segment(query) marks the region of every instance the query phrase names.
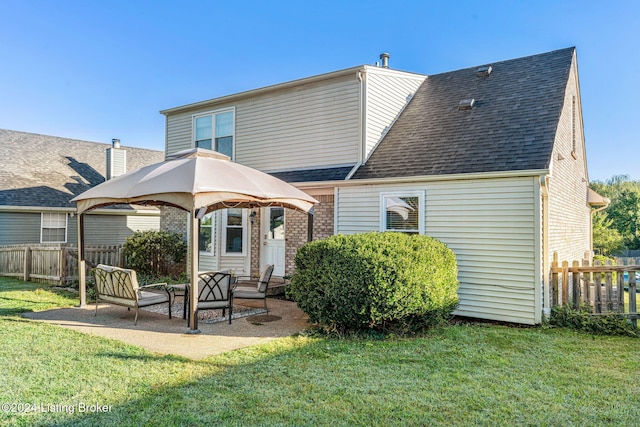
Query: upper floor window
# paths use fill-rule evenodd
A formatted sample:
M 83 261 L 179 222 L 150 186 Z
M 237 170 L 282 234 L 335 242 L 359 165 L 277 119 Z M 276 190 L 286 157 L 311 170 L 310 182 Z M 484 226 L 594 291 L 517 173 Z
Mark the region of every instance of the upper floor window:
M 57 213 L 43 212 L 41 215 L 41 243 L 66 243 L 67 237 L 67 213 Z
M 393 193 L 381 194 L 381 231 L 388 231 L 403 232 L 411 234 L 424 234 L 424 193 L 420 192 L 409 192 L 405 193 Z
M 227 109 L 209 113 L 201 114 L 194 117 L 194 144 L 196 148 L 203 148 L 216 151 L 226 155 L 233 159 L 234 145 L 234 110 Z

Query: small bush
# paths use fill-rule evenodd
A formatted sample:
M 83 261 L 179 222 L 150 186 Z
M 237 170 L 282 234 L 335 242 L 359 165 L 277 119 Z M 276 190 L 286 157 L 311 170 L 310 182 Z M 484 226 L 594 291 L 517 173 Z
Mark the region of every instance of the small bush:
M 429 237 L 386 232 L 349 235 L 338 235 L 307 244 L 298 251 L 295 260 L 295 270 L 289 290 L 301 309 L 309 315 L 310 320 L 326 328 L 340 332 L 373 330 L 399 333 L 418 332 L 448 319 L 458 302 L 457 266 L 455 256 L 443 243 Z
M 148 231 L 137 231 L 125 241 L 123 248 L 127 266 L 129 268 L 135 269 L 138 275 L 146 275 L 155 277 L 166 276 L 170 276 L 173 265 L 183 262 L 186 257 L 187 248 L 187 244 L 179 234 L 162 231 L 146 230 Z
M 565 305 L 553 307 L 551 311 L 551 316 L 549 322 L 552 326 L 568 328 L 599 335 L 614 335 L 621 336 L 640 337 L 640 333 L 625 316 L 618 314 L 593 315 L 591 307 L 586 304 L 582 304 L 577 310 L 566 304 Z

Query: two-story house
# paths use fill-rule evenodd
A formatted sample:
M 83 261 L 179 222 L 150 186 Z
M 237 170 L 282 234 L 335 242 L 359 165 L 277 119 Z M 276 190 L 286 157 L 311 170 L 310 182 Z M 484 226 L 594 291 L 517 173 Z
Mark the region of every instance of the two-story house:
M 561 50 L 434 75 L 413 74 L 388 68 L 388 55 L 381 55 L 382 66 L 360 66 L 164 110 L 166 121 L 166 154 L 193 147 L 210 148 L 229 155 L 234 161 L 267 172 L 296 185 L 319 200 L 313 220 L 314 238 L 369 231 L 396 231 L 427 234 L 442 240 L 457 254 L 461 295 L 458 315 L 530 324 L 539 323 L 549 304 L 549 266 L 554 251 L 564 259 L 582 259 L 591 250 L 591 206 L 601 202 L 589 189 L 575 48 Z M 200 234 L 200 269 L 232 269 L 240 274 L 255 273 L 264 264 L 275 264 L 274 275 L 292 274 L 295 252 L 307 239 L 307 216 L 280 208 L 255 210 L 228 209 L 203 219 Z M 162 220 L 163 228 L 185 230 L 186 214 L 166 209 Z

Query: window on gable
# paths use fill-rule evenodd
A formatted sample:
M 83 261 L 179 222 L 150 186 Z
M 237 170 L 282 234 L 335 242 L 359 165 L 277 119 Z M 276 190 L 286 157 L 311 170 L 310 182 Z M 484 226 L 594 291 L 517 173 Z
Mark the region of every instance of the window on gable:
M 208 149 L 216 151 L 226 155 L 233 159 L 234 143 L 234 110 L 225 110 L 223 111 L 202 114 L 194 117 L 194 143 L 195 147 Z
M 223 211 L 223 215 L 222 224 L 223 224 L 222 239 L 223 255 L 246 255 L 247 237 L 247 217 L 245 209 L 233 208 L 229 208 Z
M 67 213 L 55 213 L 43 212 L 41 215 L 41 243 L 66 243 L 67 237 Z
M 212 212 L 205 215 L 200 221 L 199 246 L 200 252 L 206 252 L 207 254 L 214 255 L 215 253 L 215 243 L 214 245 L 215 230 L 214 226 L 215 222 L 215 212 Z
M 419 192 L 411 192 L 407 193 L 393 193 L 381 194 L 381 231 L 388 231 L 403 232 L 411 234 L 424 234 L 424 194 Z

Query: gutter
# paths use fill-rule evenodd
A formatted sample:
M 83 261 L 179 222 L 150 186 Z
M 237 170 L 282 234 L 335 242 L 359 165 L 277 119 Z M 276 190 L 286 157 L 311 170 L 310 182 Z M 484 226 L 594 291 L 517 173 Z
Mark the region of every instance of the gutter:
M 28 206 L 10 206 L 6 205 L 4 206 L 0 206 L 0 212 L 38 213 L 45 212 L 62 212 L 74 214 L 77 212 L 77 208 L 61 207 L 50 207 Z M 124 214 L 133 215 L 143 215 L 160 216 L 160 209 L 146 209 L 96 209 L 91 212 L 92 214 L 113 215 L 120 215 Z
M 396 177 L 384 178 L 336 180 L 332 181 L 293 182 L 291 184 L 301 189 L 321 188 L 332 187 L 348 187 L 364 185 L 373 185 L 396 184 L 423 182 L 430 182 L 460 180 L 470 180 L 537 176 L 544 176 L 549 173 L 549 169 L 537 169 L 535 170 L 526 170 L 512 171 L 492 172 L 464 173 L 460 174 L 428 175 L 405 177 Z

